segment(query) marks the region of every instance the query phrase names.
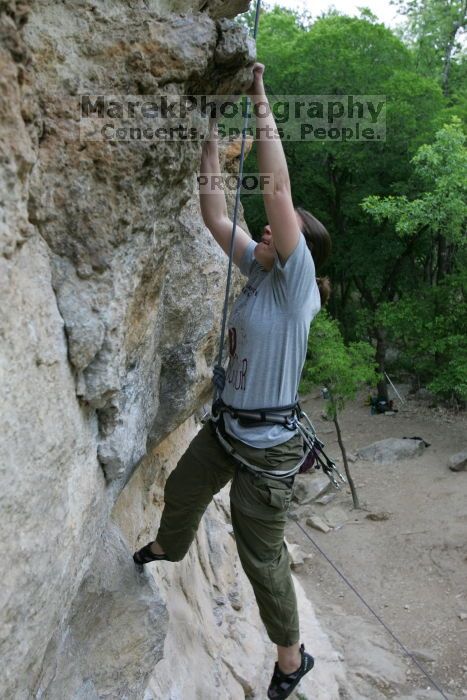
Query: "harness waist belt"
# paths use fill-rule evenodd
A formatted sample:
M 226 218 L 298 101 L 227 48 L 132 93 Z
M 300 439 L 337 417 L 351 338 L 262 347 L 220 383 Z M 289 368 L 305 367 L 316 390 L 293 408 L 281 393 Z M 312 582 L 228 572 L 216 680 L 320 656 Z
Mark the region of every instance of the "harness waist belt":
M 249 427 L 264 424 L 276 424 L 281 425 L 292 431 L 297 430 L 297 424 L 301 411 L 298 401 L 292 404 L 282 407 L 278 407 L 247 409 L 240 409 L 227 405 L 220 398 L 213 406 L 213 415 L 227 413 L 244 427 Z

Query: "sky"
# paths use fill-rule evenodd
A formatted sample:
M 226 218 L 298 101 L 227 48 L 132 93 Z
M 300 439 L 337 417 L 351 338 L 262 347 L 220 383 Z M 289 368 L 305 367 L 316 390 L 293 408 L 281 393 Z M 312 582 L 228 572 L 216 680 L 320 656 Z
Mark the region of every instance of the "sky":
M 395 7 L 390 4 L 389 0 L 321 0 L 279 0 L 276 2 L 273 0 L 265 0 L 265 4 L 278 4 L 293 9 L 306 9 L 312 14 L 313 18 L 332 7 L 343 13 L 350 15 L 359 15 L 358 7 L 368 7 L 382 22 L 394 28 L 400 21 L 395 11 Z

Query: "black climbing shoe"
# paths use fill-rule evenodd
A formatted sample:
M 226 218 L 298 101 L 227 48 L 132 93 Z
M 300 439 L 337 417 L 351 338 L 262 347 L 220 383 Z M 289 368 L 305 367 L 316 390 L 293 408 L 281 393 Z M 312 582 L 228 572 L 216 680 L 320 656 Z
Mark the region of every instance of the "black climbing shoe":
M 153 543 L 152 541 L 145 546 L 133 554 L 133 559 L 136 565 L 142 566 L 145 564 L 155 561 L 168 561 L 168 557 L 164 554 L 161 555 L 153 553 L 150 547 Z
M 314 667 L 314 658 L 309 654 L 305 652 L 303 643 L 300 648 L 300 652 L 302 657 L 302 661 L 300 667 L 294 672 L 288 675 L 281 672 L 276 661 L 272 679 L 267 693 L 269 700 L 283 700 L 291 694 L 305 674 L 309 672 Z

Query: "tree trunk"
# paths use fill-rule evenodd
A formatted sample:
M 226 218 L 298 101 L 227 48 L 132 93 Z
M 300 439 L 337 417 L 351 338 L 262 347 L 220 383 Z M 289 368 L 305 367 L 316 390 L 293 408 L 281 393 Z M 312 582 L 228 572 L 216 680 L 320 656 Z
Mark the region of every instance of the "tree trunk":
M 384 375 L 385 369 L 385 364 L 386 344 L 384 332 L 381 328 L 376 328 L 375 335 L 377 343 L 376 346 L 376 359 L 378 371 L 382 376 L 377 386 L 378 392 L 378 398 L 382 399 L 389 403 L 388 389 L 388 385 Z
M 426 285 L 433 286 L 433 252 L 431 249 L 429 253 L 426 258 L 424 264 L 424 281 Z
M 437 285 L 446 275 L 448 266 L 448 248 L 446 238 L 440 234 L 439 234 L 437 242 L 437 270 L 436 281 Z
M 449 81 L 455 43 L 458 31 L 464 26 L 467 2 L 463 2 L 461 9 L 462 16 L 461 16 L 460 20 L 453 22 L 453 26 L 446 45 L 443 63 L 442 81 L 442 90 L 445 97 L 449 96 Z
M 355 509 L 359 509 L 360 507 L 358 496 L 350 471 L 347 458 L 345 447 L 343 442 L 342 437 L 340 426 L 338 420 L 337 414 L 337 410 L 334 406 L 334 418 L 333 420 L 337 434 L 338 442 L 341 452 L 345 471 L 352 495 L 353 503 Z
M 455 36 L 451 37 L 445 51 L 444 62 L 441 82 L 442 84 L 442 90 L 444 97 L 448 97 L 449 93 L 449 82 L 452 59 L 452 54 L 454 45 L 454 41 Z

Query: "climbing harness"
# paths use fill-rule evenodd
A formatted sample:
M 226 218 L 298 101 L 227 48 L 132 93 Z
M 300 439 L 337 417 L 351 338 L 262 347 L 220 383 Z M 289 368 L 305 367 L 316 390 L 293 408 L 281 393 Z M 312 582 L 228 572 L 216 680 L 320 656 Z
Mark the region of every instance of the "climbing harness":
M 244 467 L 256 474 L 261 474 L 273 479 L 285 480 L 295 476 L 299 473 L 304 473 L 313 468 L 317 469 L 321 468 L 336 489 L 341 489 L 341 483 L 346 483 L 346 479 L 338 470 L 334 461 L 327 456 L 324 450 L 324 445 L 318 438 L 314 426 L 306 413 L 302 409 L 298 400 L 293 404 L 284 407 L 251 409 L 237 409 L 226 404 L 219 398 L 213 405 L 211 412 L 204 417 L 203 422 L 210 421 L 221 444 L 225 451 Z M 303 438 L 304 454 L 301 460 L 291 469 L 284 471 L 277 470 L 269 471 L 252 464 L 240 455 L 231 444 L 225 428 L 223 416 L 226 412 L 244 427 L 249 427 L 272 424 L 281 425 L 292 432 L 300 434 Z
M 244 468 L 257 476 L 262 475 L 275 480 L 281 480 L 285 481 L 294 477 L 300 470 L 306 461 L 307 455 L 305 454 L 298 464 L 291 469 L 287 470 L 275 470 L 273 471 L 258 467 L 247 460 L 235 450 L 229 441 L 229 437 L 226 432 L 222 414 L 220 414 L 217 422 L 214 418 L 210 418 L 220 443 L 224 450 L 240 464 Z

